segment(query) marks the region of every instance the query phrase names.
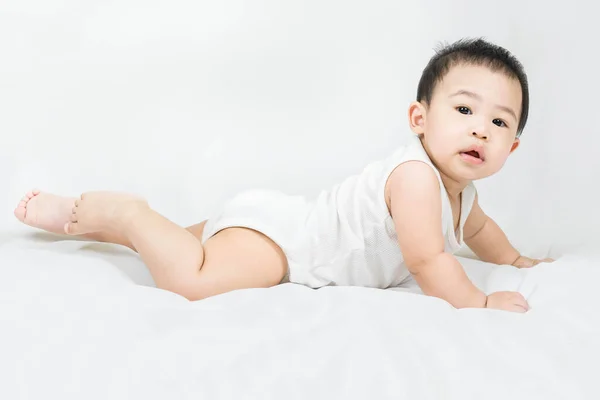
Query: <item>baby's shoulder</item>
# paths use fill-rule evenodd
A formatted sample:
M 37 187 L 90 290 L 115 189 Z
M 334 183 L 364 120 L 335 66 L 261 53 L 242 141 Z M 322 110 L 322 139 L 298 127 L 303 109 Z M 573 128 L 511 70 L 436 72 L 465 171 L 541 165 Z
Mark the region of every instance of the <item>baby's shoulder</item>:
M 385 186 L 385 197 L 388 208 L 393 217 L 393 208 L 408 201 L 412 204 L 419 204 L 429 203 L 432 198 L 439 200 L 441 192 L 439 177 L 436 170 L 428 163 L 417 160 L 411 160 L 398 165 L 390 174 Z
M 416 136 L 414 136 L 403 145 L 397 148 L 379 164 L 383 166 L 382 170 L 387 179 L 391 178 L 394 175 L 403 175 L 401 171 L 413 168 L 412 165 L 419 162 L 420 167 L 427 166 L 437 179 L 440 179 L 439 173 L 425 150 L 420 138 Z

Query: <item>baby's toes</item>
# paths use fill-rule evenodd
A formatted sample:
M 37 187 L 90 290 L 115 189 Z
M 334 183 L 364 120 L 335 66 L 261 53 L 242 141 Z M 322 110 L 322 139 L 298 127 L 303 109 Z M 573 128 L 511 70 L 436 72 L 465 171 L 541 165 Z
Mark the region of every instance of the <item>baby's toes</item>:
M 82 227 L 78 220 L 78 218 L 77 214 L 72 214 L 69 221 L 65 224 L 64 229 L 65 233 L 69 235 L 78 235 L 80 234 L 87 233 L 82 231 Z
M 26 205 L 27 203 L 25 201 L 21 200 L 17 206 L 14 211 L 14 214 L 17 219 L 22 222 L 25 220 L 26 212 Z
M 73 235 L 77 233 L 73 233 L 77 230 L 75 226 L 77 224 L 72 222 L 66 222 L 64 226 L 64 233 L 68 235 Z
M 65 233 L 69 235 L 80 235 L 89 233 L 93 230 L 90 230 L 89 222 L 85 216 L 85 211 L 86 210 L 82 209 L 81 202 L 78 203 L 81 205 L 73 207 L 72 212 L 69 218 L 69 221 L 65 224 L 64 229 Z

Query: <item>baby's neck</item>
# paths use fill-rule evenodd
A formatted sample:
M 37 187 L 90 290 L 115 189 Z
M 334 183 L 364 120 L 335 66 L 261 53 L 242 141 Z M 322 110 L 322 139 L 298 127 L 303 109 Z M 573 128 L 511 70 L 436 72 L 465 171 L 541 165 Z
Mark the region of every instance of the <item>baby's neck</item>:
M 445 188 L 450 198 L 454 199 L 458 198 L 463 191 L 469 184 L 471 182 L 465 181 L 457 181 L 445 175 L 440 171 L 440 175 Z

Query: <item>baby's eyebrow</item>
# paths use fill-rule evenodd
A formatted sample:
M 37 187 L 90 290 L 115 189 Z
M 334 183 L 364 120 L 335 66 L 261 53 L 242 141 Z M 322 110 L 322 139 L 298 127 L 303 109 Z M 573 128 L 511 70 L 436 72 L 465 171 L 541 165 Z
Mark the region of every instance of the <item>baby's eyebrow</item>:
M 453 97 L 461 95 L 464 95 L 473 98 L 478 101 L 482 101 L 483 100 L 482 96 L 474 92 L 462 89 L 461 89 L 450 95 L 449 97 Z M 495 105 L 496 108 L 506 112 L 510 114 L 515 120 L 518 120 L 517 116 L 513 109 L 507 106 L 499 105 Z

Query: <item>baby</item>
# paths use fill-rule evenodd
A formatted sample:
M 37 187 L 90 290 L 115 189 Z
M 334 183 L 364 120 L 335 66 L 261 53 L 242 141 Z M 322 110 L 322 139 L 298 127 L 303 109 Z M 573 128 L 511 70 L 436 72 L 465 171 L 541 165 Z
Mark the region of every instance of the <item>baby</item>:
M 207 220 L 186 228 L 180 227 L 149 207 L 145 200 L 128 194 L 105 192 L 84 193 L 78 198 L 63 197 L 35 190 L 26 194 L 15 210 L 16 217 L 25 224 L 59 234 L 76 235 L 87 239 L 124 245 L 137 252 L 148 267 L 157 287 L 174 292 L 192 301 L 243 288 L 267 288 L 286 281 L 316 288 L 328 285 L 344 285 L 384 288 L 399 286 L 412 276 L 425 294 L 443 299 L 456 308 L 491 308 L 525 313 L 529 307 L 525 298 L 517 292 L 497 292 L 487 295 L 472 283 L 453 254 L 465 243 L 482 261 L 521 268 L 534 266 L 542 261 L 522 256 L 510 243 L 501 229 L 480 207 L 473 181 L 493 175 L 501 169 L 511 153 L 517 149 L 528 116 L 529 98 L 527 78 L 522 66 L 506 49 L 480 39 L 464 39 L 438 50 L 421 74 L 416 100 L 408 107 L 408 124 L 413 133 L 411 140 L 382 160 L 371 163 L 360 173 L 347 179 L 311 200 L 274 191 L 256 190 L 243 192 L 229 201 Z

